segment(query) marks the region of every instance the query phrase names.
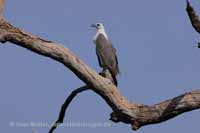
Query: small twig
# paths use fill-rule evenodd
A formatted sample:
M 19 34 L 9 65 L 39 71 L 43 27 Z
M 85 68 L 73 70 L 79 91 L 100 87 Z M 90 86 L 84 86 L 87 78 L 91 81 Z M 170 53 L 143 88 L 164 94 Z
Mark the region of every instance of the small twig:
M 200 32 L 200 21 L 198 16 L 194 9 L 190 4 L 189 0 L 186 0 L 187 3 L 186 10 L 190 20 L 193 27 L 199 34 Z
M 59 124 L 63 123 L 63 120 L 65 116 L 65 113 L 69 105 L 73 99 L 77 94 L 87 90 L 89 90 L 89 86 L 85 85 L 87 86 L 83 86 L 79 88 L 78 88 L 71 92 L 71 93 L 67 98 L 61 108 L 58 119 L 57 120 L 52 126 L 49 132 L 49 133 L 53 133 L 53 132 L 59 125 Z

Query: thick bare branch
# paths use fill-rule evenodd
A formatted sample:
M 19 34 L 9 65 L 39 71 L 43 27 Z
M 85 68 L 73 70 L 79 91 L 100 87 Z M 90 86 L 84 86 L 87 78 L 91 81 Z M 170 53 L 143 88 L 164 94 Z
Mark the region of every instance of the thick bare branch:
M 67 98 L 61 108 L 58 119 L 57 120 L 54 124 L 54 126 L 53 124 L 49 132 L 49 133 L 53 133 L 53 132 L 57 127 L 59 124 L 63 123 L 64 117 L 65 117 L 65 113 L 68 107 L 71 102 L 75 97 L 76 95 L 80 93 L 89 89 L 89 86 L 83 86 L 79 88 L 74 90 L 74 91 L 71 92 L 71 93 Z
M 133 129 L 137 129 L 142 126 L 145 125 L 151 124 L 158 123 L 168 120 L 181 114 L 192 110 L 199 109 L 200 107 L 200 90 L 195 90 L 197 91 L 188 92 L 179 96 L 176 97 L 162 102 L 151 106 L 141 106 L 140 111 L 140 113 L 138 114 L 142 115 L 138 117 L 139 119 L 137 123 L 139 123 L 139 125 L 132 125 L 133 127 Z
M 113 112 L 111 115 L 111 120 L 115 122 L 123 122 L 131 125 L 134 130 L 138 129 L 142 126 L 162 122 L 181 114 L 185 112 L 200 108 L 200 90 L 195 91 L 187 93 L 169 100 L 151 106 L 133 103 L 131 103 L 125 98 L 121 95 L 119 91 L 113 83 L 108 79 L 101 76 L 92 69 L 87 65 L 73 53 L 68 49 L 64 47 L 59 44 L 48 41 L 32 35 L 21 30 L 13 26 L 4 20 L 0 20 L 0 41 L 3 43 L 7 41 L 17 45 L 28 49 L 34 52 L 44 56 L 49 57 L 63 64 L 68 68 L 81 80 L 91 87 L 91 89 L 102 97 L 108 105 L 112 108 Z

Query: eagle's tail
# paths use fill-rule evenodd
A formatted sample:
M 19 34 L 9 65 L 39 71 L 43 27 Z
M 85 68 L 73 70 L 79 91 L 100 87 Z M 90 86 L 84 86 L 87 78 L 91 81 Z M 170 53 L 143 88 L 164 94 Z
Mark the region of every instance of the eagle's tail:
M 115 75 L 112 75 L 113 81 L 116 86 L 118 85 L 117 79 Z
M 115 72 L 114 72 L 110 70 L 109 71 L 112 77 L 113 81 L 113 82 L 117 87 L 118 83 Z

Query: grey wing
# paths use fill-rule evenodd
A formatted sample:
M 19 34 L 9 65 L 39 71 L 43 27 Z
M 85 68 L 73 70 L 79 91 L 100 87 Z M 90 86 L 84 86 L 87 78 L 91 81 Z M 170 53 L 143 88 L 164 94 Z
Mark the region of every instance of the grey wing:
M 103 65 L 101 53 L 98 48 L 97 50 L 96 48 L 96 53 L 98 60 L 100 68 L 101 67 L 103 67 L 103 66 L 102 63 Z
M 98 59 L 100 67 L 101 67 L 105 68 L 107 65 L 107 61 L 106 63 L 107 58 L 106 58 L 109 51 L 108 52 L 107 45 L 107 41 L 103 35 L 101 34 L 97 37 L 96 44 L 96 52 Z
M 115 75 L 118 75 L 116 74 L 120 73 L 118 65 L 118 60 L 116 50 L 111 43 L 111 42 L 110 40 L 110 45 L 113 52 L 111 53 L 113 53 L 113 57 L 115 61 L 114 61 L 112 65 L 111 65 L 115 71 Z
M 110 72 L 113 78 L 113 80 L 116 86 L 117 86 L 117 82 L 116 75 L 119 73 L 118 62 L 116 54 L 116 49 L 112 46 L 111 42 L 107 40 L 104 36 L 100 34 L 97 38 L 96 43 L 96 53 L 98 57 L 99 65 L 104 69 L 108 69 Z
M 116 54 L 116 49 L 112 46 L 111 41 L 106 40 L 106 38 L 101 34 L 97 37 L 96 44 L 96 53 L 98 57 L 99 63 L 99 64 L 101 67 L 109 69 L 111 71 L 112 75 L 117 75 L 119 73 L 118 62 Z
M 113 51 L 115 58 L 116 63 L 115 66 L 117 73 L 117 74 L 120 73 L 119 66 L 118 65 L 118 61 L 116 49 L 112 46 Z

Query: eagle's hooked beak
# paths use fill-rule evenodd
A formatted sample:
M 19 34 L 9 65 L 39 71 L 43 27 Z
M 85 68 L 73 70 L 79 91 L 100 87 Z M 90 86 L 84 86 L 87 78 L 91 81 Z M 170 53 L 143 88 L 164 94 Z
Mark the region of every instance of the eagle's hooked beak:
M 92 24 L 91 27 L 97 28 L 96 24 Z

